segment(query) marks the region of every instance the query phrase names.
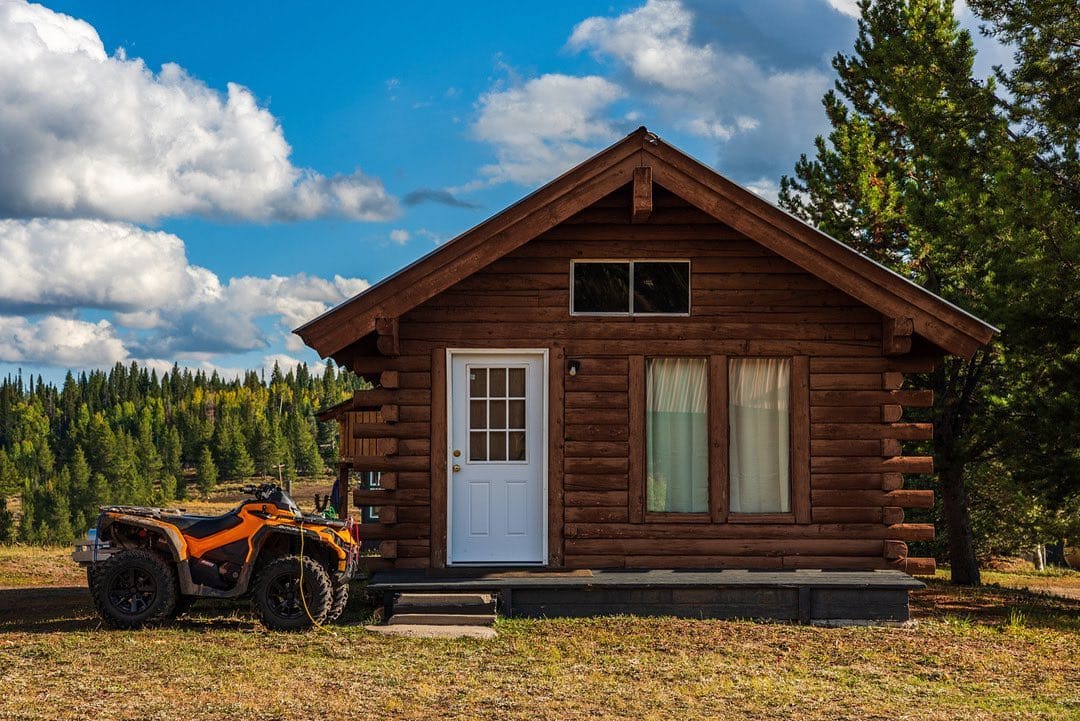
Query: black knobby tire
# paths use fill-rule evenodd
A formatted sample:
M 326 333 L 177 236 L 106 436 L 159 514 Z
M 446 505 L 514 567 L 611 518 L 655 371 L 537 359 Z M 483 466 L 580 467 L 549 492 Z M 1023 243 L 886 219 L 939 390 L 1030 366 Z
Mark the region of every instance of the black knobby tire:
M 330 611 L 334 593 L 331 580 L 324 567 L 316 560 L 308 556 L 286 555 L 267 563 L 259 572 L 254 585 L 254 600 L 263 624 L 272 630 L 287 631 L 306 630 L 325 621 Z M 303 568 L 303 598 L 300 593 L 301 568 Z
M 177 580 L 172 565 L 156 553 L 143 549 L 129 549 L 114 554 L 104 561 L 98 563 L 92 575 L 91 591 L 97 611 L 107 623 L 114 628 L 131 629 L 158 622 L 170 616 L 174 611 L 177 600 Z
M 325 622 L 333 622 L 339 619 L 346 607 L 349 597 L 349 582 L 346 574 L 336 572 L 332 574 L 332 584 L 333 596 L 331 606 Z

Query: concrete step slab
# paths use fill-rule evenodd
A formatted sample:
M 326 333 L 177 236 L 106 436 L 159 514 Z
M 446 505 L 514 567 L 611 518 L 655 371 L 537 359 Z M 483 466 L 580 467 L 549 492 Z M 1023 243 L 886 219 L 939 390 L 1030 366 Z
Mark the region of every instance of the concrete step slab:
M 497 634 L 494 628 L 487 626 L 465 625 L 423 625 L 396 624 L 383 626 L 366 626 L 365 629 L 371 632 L 383 635 L 423 638 L 465 638 L 488 639 L 495 638 Z
M 434 625 L 491 626 L 495 621 L 495 614 L 448 614 L 426 613 L 394 613 L 388 621 L 388 625 Z
M 414 606 L 486 606 L 493 603 L 494 599 L 491 594 L 479 593 L 400 593 L 396 600 L 395 606 L 409 605 Z

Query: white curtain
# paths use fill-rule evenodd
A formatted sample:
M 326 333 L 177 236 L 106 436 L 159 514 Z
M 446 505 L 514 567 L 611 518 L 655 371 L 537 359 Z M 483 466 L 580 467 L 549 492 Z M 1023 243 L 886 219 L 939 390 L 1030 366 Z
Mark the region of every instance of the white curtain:
M 708 512 L 708 479 L 707 360 L 700 358 L 652 358 L 647 364 L 646 434 L 647 510 L 655 512 Z
M 790 438 L 790 361 L 786 359 L 767 358 L 763 359 L 731 359 L 729 366 L 730 512 L 753 513 L 790 512 L 789 452 Z

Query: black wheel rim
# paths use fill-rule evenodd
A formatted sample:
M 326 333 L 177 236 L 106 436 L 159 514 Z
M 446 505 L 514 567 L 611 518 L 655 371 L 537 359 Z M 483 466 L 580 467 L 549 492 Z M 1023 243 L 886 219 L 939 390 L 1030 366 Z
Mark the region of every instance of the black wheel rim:
M 268 609 L 276 615 L 284 619 L 295 619 L 306 615 L 304 601 L 309 609 L 313 601 L 312 585 L 310 581 L 304 584 L 303 595 L 303 601 L 300 594 L 300 577 L 298 573 L 280 573 L 272 579 L 267 587 L 266 600 Z
M 125 614 L 135 616 L 142 614 L 152 606 L 158 594 L 157 584 L 153 576 L 143 569 L 135 567 L 129 567 L 114 576 L 110 584 L 108 596 L 110 604 L 115 608 Z

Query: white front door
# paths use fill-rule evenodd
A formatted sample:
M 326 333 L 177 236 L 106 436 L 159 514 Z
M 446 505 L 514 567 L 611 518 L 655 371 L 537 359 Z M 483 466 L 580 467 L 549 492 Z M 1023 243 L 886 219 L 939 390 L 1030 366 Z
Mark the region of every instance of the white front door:
M 493 352 L 451 351 L 449 421 L 448 562 L 459 564 L 533 564 L 546 562 L 546 503 L 547 413 L 545 388 L 546 356 L 544 352 Z

